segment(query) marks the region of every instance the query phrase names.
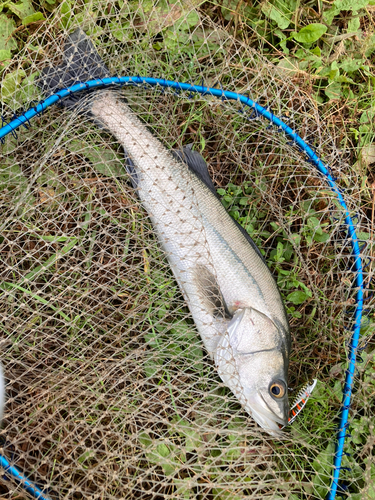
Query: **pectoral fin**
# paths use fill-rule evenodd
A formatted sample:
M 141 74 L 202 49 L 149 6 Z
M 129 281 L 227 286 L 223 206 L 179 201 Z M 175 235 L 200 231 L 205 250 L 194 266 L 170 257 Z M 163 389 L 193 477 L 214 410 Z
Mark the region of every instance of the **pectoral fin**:
M 226 304 L 218 283 L 215 276 L 208 268 L 203 265 L 199 265 L 194 270 L 193 278 L 198 289 L 199 297 L 207 311 L 215 318 L 220 319 L 231 319 L 231 315 Z

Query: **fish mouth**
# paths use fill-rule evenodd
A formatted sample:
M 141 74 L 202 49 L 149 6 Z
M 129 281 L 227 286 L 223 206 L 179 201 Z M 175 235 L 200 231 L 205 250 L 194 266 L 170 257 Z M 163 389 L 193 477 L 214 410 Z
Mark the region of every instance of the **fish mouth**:
M 286 426 L 288 423 L 288 417 L 284 418 L 284 419 L 275 414 L 271 409 L 261 394 L 253 394 L 248 403 L 248 410 L 254 420 L 264 429 L 270 434 L 275 436 L 279 436 L 282 434 L 281 430 L 281 426 Z

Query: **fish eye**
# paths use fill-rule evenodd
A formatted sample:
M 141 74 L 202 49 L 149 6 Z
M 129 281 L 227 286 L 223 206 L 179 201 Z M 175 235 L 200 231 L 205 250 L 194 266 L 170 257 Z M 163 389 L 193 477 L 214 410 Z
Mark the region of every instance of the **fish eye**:
M 274 382 L 270 385 L 269 390 L 270 393 L 273 397 L 278 399 L 283 397 L 285 395 L 286 391 L 286 387 L 284 382 L 280 380 Z

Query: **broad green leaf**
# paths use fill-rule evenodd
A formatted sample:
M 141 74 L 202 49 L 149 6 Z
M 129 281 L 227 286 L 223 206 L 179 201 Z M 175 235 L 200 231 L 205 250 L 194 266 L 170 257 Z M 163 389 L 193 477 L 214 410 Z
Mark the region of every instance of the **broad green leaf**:
M 361 9 L 366 7 L 370 2 L 367 0 L 335 0 L 332 7 L 328 10 L 324 12 L 323 17 L 325 21 L 329 25 L 331 25 L 334 17 L 338 15 L 342 11 L 348 11 L 357 12 Z M 348 31 L 350 31 L 348 25 Z
M 318 242 L 323 243 L 329 240 L 330 236 L 329 234 L 323 232 L 320 234 L 318 233 L 314 234 L 314 240 Z
M 36 100 L 36 99 L 40 100 L 41 96 L 40 90 L 33 84 L 34 80 L 39 73 L 36 72 L 26 77 L 26 74 L 24 70 L 17 70 L 5 76 L 1 84 L 0 96 L 4 102 L 8 103 L 11 102 L 14 110 L 16 110 L 20 107 L 27 101 Z
M 354 85 L 358 85 L 353 79 L 348 77 L 344 75 L 340 75 L 336 76 L 334 81 L 340 83 L 350 83 Z
M 375 117 L 375 107 L 373 107 L 363 111 L 362 115 L 361 113 L 360 122 L 362 124 L 367 124 L 372 125 Z
M 333 61 L 331 65 L 331 68 L 328 74 L 328 78 L 329 82 L 336 81 L 340 74 L 340 70 L 339 70 L 337 61 Z
M 236 8 L 238 4 L 236 0 L 222 0 L 221 7 L 221 12 L 225 20 L 230 21 L 233 16 L 236 12 Z
M 140 442 L 145 449 L 144 451 L 147 458 L 153 464 L 161 466 L 167 475 L 173 474 L 177 468 L 180 462 L 178 461 L 176 456 L 173 456 L 171 452 L 176 448 L 173 446 L 168 447 L 167 445 L 160 440 L 153 440 L 146 431 L 144 431 L 139 434 L 138 438 Z
M 315 217 L 310 217 L 307 222 L 309 227 L 312 229 L 314 229 L 317 234 L 322 234 L 322 228 L 321 228 L 319 219 Z
M 19 2 L 15 3 L 11 2 L 7 4 L 8 9 L 12 12 L 18 17 L 22 20 L 29 16 L 30 16 L 35 13 L 31 0 L 22 0 Z
M 333 4 L 333 6 L 341 11 L 351 11 L 356 12 L 361 9 L 366 7 L 368 5 L 369 1 L 370 0 L 335 0 Z
M 288 75 L 292 75 L 293 77 L 293 73 L 297 73 L 299 70 L 299 61 L 294 58 L 288 57 L 283 59 L 278 63 L 278 67 L 284 72 Z
M 319 47 L 315 47 L 315 48 L 311 50 L 311 53 L 319 57 L 321 57 L 321 49 Z
M 16 70 L 6 75 L 1 84 L 1 96 L 4 101 L 9 101 L 18 87 L 22 81 L 26 74 L 24 70 Z
M 216 500 L 240 500 L 244 498 L 243 495 L 238 495 L 234 493 L 233 492 L 223 488 L 213 488 L 212 491 L 213 499 Z M 275 497 L 271 497 L 275 500 L 277 500 L 277 498 Z
M 289 301 L 296 305 L 302 304 L 309 296 L 305 292 L 300 290 L 296 290 L 288 295 L 287 298 Z
M 347 32 L 349 33 L 356 32 L 359 30 L 360 26 L 360 18 L 358 17 L 354 17 L 356 18 L 351 19 L 348 21 L 348 25 Z
M 375 128 L 374 124 L 375 116 L 375 107 L 373 107 L 363 111 L 360 118 L 360 123 L 359 130 L 361 147 L 372 143 L 375 133 Z
M 196 494 L 193 488 L 194 482 L 190 477 L 183 478 L 173 477 L 173 483 L 176 488 L 175 494 L 175 498 L 180 498 L 185 500 L 196 499 Z
M 35 12 L 35 13 L 25 17 L 22 20 L 22 24 L 26 26 L 26 25 L 39 21 L 46 20 L 41 12 Z
M 70 0 L 65 0 L 61 5 L 60 10 L 62 14 L 67 14 L 69 13 L 71 8 L 71 4 Z
M 43 4 L 43 8 L 49 12 L 53 12 L 56 7 L 57 0 L 45 0 L 45 2 Z
M 158 444 L 156 449 L 158 453 L 160 456 L 165 458 L 166 457 L 170 454 L 170 452 L 167 446 L 163 443 L 159 444 Z
M 325 93 L 329 99 L 339 99 L 341 96 L 341 83 L 337 82 L 333 82 L 325 89 Z
M 172 422 L 173 422 L 173 432 L 177 432 L 181 436 L 185 438 L 185 444 L 184 449 L 187 453 L 197 449 L 201 446 L 204 441 L 200 434 L 196 432 L 193 426 L 187 421 L 179 418 L 175 418 Z
M 371 488 L 369 490 L 369 493 L 371 493 L 372 497 L 371 496 L 372 500 L 375 500 L 375 466 L 372 462 L 370 469 L 370 475 L 371 481 L 370 479 L 369 483 L 371 486 Z M 367 463 L 369 460 L 371 459 L 367 459 Z M 366 473 L 368 476 L 367 470 Z M 371 490 L 372 488 L 372 491 L 370 491 Z
M 339 67 L 345 71 L 345 72 L 349 73 L 357 71 L 364 63 L 364 59 L 355 59 L 348 57 L 339 64 Z
M 343 401 L 342 400 L 343 393 L 342 390 L 342 383 L 340 380 L 336 380 L 336 381 L 333 388 L 332 387 L 332 391 L 336 397 L 339 402 Z
M 0 52 L 0 61 L 2 61 L 6 60 L 11 59 L 11 52 L 12 51 L 8 50 L 1 49 Z
M 364 495 L 360 498 L 366 498 L 366 500 L 375 500 L 375 482 L 373 481 L 369 483 L 365 491 L 364 489 Z
M 284 54 L 289 55 L 289 51 L 290 52 L 286 45 L 287 41 L 287 38 L 285 34 L 279 29 L 278 29 L 276 30 L 275 31 L 275 35 L 280 38 L 280 40 L 279 44 L 282 49 L 284 53 Z
M 125 42 L 130 40 L 132 37 L 132 31 L 130 28 L 130 22 L 123 21 L 120 25 L 120 23 L 116 23 L 114 22 L 110 24 L 111 30 L 112 35 L 116 38 L 121 42 Z
M 196 26 L 199 22 L 199 16 L 195 10 L 194 10 L 189 13 L 189 14 L 176 24 L 176 28 L 179 30 L 185 31 L 192 27 Z
M 60 5 L 61 19 L 61 23 L 64 28 L 68 28 L 71 24 L 72 20 L 72 3 L 70 0 L 66 0 Z
M 181 462 L 184 463 L 186 462 L 186 458 L 181 458 L 173 457 L 173 460 L 170 460 L 160 464 L 158 465 L 161 465 L 163 469 L 165 474 L 171 476 L 176 474 L 176 472 L 178 473 L 181 468 Z
M 12 34 L 16 27 L 14 20 L 7 17 L 6 15 L 2 14 L 0 17 L 0 50 L 6 50 L 11 51 L 17 49 L 17 45 L 16 41 L 12 38 Z
M 365 44 L 365 55 L 366 57 L 370 57 L 371 55 L 375 50 L 375 33 L 370 36 L 366 37 Z
M 6 102 L 12 102 L 12 106 L 14 110 L 18 109 L 18 108 L 23 106 L 25 102 L 29 102 L 32 100 L 40 100 L 42 96 L 41 95 L 41 91 L 34 84 L 35 79 L 39 74 L 37 71 L 25 77 L 25 73 L 22 69 L 16 80 L 16 87 L 10 94 L 3 95 L 3 100 Z M 13 82 L 9 82 L 13 87 Z M 10 79 L 14 81 L 14 78 Z
M 357 234 L 357 238 L 360 240 L 368 240 L 370 237 L 370 233 L 364 232 L 358 232 Z M 374 156 L 374 162 L 375 160 L 375 154 Z
M 186 349 L 183 353 L 184 358 L 188 361 L 191 366 L 191 369 L 195 371 L 200 372 L 203 370 L 203 362 L 204 354 L 202 349 L 200 345 L 196 341 L 191 344 L 190 345 L 189 349 Z
M 334 7 L 331 8 L 323 13 L 323 19 L 330 27 L 332 23 L 334 18 L 334 17 L 340 13 L 340 10 Z
M 193 0 L 185 5 L 182 2 L 183 8 L 176 4 L 171 6 L 168 2 L 162 2 L 158 3 L 152 2 L 142 2 L 142 8 L 137 11 L 140 19 L 138 24 L 138 28 L 147 27 L 147 32 L 155 34 L 168 27 L 174 26 L 176 31 L 184 31 L 198 24 L 199 20 L 198 14 L 192 9 L 195 5 L 199 5 L 202 0 Z
M 192 452 L 192 451 L 197 449 L 200 447 L 202 443 L 202 439 L 198 433 L 193 430 L 190 430 L 186 432 L 186 439 L 185 448 L 186 452 Z
M 326 33 L 328 27 L 319 23 L 313 23 L 304 27 L 297 33 L 293 33 L 293 38 L 297 41 L 301 43 L 313 43 L 319 39 L 322 35 Z
M 158 359 L 155 354 L 151 355 L 148 359 L 147 358 L 144 364 L 144 370 L 147 377 L 147 378 L 151 378 L 155 377 L 157 373 L 161 370 L 163 364 L 163 360 L 162 358 Z
M 151 446 L 153 441 L 147 432 L 143 431 L 139 434 L 138 438 L 140 442 L 143 446 L 147 447 Z
M 279 28 L 283 30 L 289 27 L 291 20 L 292 13 L 288 14 L 284 12 L 279 8 L 267 1 L 262 5 L 261 11 L 268 17 L 272 20 L 275 21 Z
M 318 454 L 312 465 L 314 470 L 316 474 L 313 476 L 313 480 L 314 490 L 321 498 L 325 498 L 329 490 L 329 486 L 331 481 L 331 476 L 333 468 L 333 463 L 335 446 L 334 443 L 330 443 L 325 450 Z
M 298 247 L 300 245 L 301 241 L 301 235 L 297 233 L 293 233 L 291 236 L 291 239 L 294 245 Z
M 5 150 L 15 139 L 10 135 L 5 139 L 5 143 L 2 149 L 2 160 L 0 163 L 0 190 L 6 189 L 15 193 L 19 194 L 23 193 L 26 195 L 28 187 L 28 181 L 23 174 L 19 164 L 15 164 L 11 154 L 6 154 Z M 31 206 L 34 201 L 34 197 L 30 195 L 28 202 Z M 26 201 L 22 202 L 26 205 Z

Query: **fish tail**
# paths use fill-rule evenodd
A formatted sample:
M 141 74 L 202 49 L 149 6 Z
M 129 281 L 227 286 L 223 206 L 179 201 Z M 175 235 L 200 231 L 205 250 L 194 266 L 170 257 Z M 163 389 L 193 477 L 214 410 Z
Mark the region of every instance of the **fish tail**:
M 41 75 L 38 79 L 37 84 L 46 95 L 53 94 L 62 89 L 67 88 L 79 82 L 85 83 L 89 80 L 100 79 L 110 76 L 110 71 L 104 63 L 92 42 L 80 28 L 78 28 L 68 36 L 65 42 L 64 47 L 62 62 L 59 66 L 55 66 L 51 65 L 43 69 Z M 91 89 L 69 95 L 58 102 L 59 105 L 73 111 L 77 110 L 91 120 L 100 128 L 104 127 L 103 123 L 94 116 L 91 111 L 91 102 L 86 99 L 87 94 L 98 93 L 101 95 L 101 91 L 96 89 Z M 124 148 L 124 156 L 126 168 L 134 188 L 138 186 L 138 178 L 135 165 Z M 122 101 L 126 102 L 126 98 L 122 97 Z M 111 93 L 116 91 L 112 89 Z
M 69 35 L 65 43 L 63 55 L 63 61 L 58 67 L 51 65 L 43 69 L 42 73 L 37 82 L 38 86 L 47 94 L 51 94 L 80 82 L 85 82 L 89 80 L 104 78 L 110 76 L 109 70 L 104 63 L 98 53 L 93 43 L 79 27 L 73 33 Z M 86 91 L 72 94 L 61 100 L 60 105 L 69 109 L 74 109 L 82 102 L 82 98 L 96 90 L 88 90 Z

